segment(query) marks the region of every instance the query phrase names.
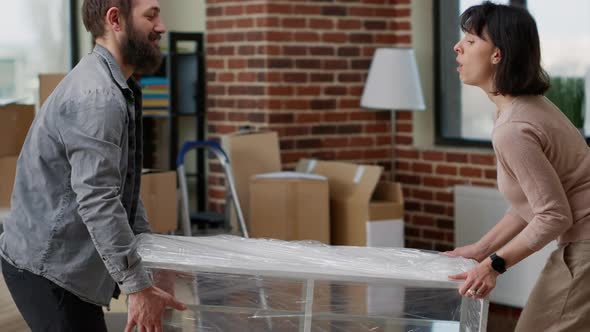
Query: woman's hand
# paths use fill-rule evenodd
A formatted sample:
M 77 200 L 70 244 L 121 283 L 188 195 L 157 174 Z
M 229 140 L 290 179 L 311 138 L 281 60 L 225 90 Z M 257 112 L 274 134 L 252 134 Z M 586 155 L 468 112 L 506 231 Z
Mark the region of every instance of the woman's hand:
M 478 243 L 474 243 L 466 246 L 455 248 L 455 250 L 442 252 L 441 254 L 449 256 L 458 256 L 470 259 L 474 259 L 478 262 L 480 262 L 486 258 L 486 254 L 485 250 L 478 245 Z
M 499 275 L 499 273 L 492 268 L 490 259 L 487 259 L 470 270 L 459 274 L 449 276 L 450 279 L 455 280 L 466 280 L 459 289 L 459 293 L 463 296 L 481 299 L 487 297 L 496 285 L 496 280 Z

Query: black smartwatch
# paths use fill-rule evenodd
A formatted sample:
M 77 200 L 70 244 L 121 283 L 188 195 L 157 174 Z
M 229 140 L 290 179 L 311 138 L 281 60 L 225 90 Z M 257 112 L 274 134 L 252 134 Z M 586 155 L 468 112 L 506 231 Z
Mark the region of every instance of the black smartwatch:
M 495 252 L 490 257 L 491 261 L 491 265 L 493 269 L 501 274 L 505 272 L 506 270 L 506 266 L 505 261 L 502 257 L 498 256 Z

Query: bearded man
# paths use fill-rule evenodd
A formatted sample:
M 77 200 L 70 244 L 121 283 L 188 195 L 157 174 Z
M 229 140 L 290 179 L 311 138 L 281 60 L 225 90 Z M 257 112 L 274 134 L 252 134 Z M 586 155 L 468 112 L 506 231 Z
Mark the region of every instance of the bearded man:
M 139 331 L 161 331 L 161 317 L 166 306 L 181 310 L 187 308 L 170 294 L 157 287 L 143 265 L 136 249 L 135 236 L 150 230 L 139 194 L 142 163 L 142 109 L 140 88 L 131 75 L 135 72 L 149 73 L 160 65 L 161 59 L 158 42 L 165 30 L 157 0 L 85 0 L 82 9 L 84 24 L 93 37 L 96 47 L 61 82 L 39 111 L 30 129 L 18 160 L 10 214 L 4 224 L 4 232 L 0 238 L 0 254 L 2 258 L 2 272 L 15 303 L 32 331 L 107 331 L 102 308 L 122 291 L 130 296 L 127 332 L 137 325 Z

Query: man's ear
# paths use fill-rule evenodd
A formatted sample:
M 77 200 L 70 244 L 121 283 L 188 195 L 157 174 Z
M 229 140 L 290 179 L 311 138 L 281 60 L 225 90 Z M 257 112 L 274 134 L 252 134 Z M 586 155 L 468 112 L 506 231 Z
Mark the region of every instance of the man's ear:
M 492 54 L 492 64 L 496 65 L 497 64 L 502 60 L 502 55 L 500 49 L 496 47 L 493 53 Z
M 106 18 L 105 22 L 108 27 L 110 27 L 110 31 L 111 30 L 115 32 L 119 32 L 123 30 L 123 23 L 121 13 L 119 9 L 115 7 L 110 7 L 106 14 Z

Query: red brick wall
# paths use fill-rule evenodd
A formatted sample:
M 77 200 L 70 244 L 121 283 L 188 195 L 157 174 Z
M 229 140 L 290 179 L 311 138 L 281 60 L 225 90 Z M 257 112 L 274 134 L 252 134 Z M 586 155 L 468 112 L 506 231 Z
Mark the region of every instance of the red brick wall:
M 441 250 L 450 249 L 453 244 L 453 197 L 448 188 L 454 184 L 495 185 L 495 170 L 492 152 L 470 153 L 459 150 L 418 151 L 413 146 L 413 119 L 411 112 L 396 112 L 395 148 L 392 143 L 390 111 L 363 111 L 359 105 L 363 85 L 374 50 L 379 47 L 411 47 L 410 0 L 340 0 L 326 1 L 298 0 L 207 0 L 207 23 L 208 121 L 209 137 L 216 139 L 245 125 L 274 130 L 279 133 L 284 168 L 291 168 L 299 158 L 311 157 L 328 160 L 342 160 L 383 165 L 385 172 L 384 178 L 390 178 L 394 159 L 396 179 L 403 183 L 406 202 L 406 244 L 410 247 Z M 210 180 L 211 207 L 219 209 L 224 190 L 222 178 L 214 173 Z M 214 163 L 211 170 L 220 171 Z
M 279 132 L 283 168 L 292 168 L 299 159 L 309 157 L 328 160 L 343 160 L 382 165 L 386 171 L 384 178 L 388 178 L 392 165 L 392 145 L 390 111 L 363 111 L 359 105 L 365 79 L 375 47 L 410 46 L 410 0 L 338 0 L 329 2 L 280 0 L 241 0 L 237 1 L 207 0 L 208 133 L 211 138 L 235 131 L 241 126 L 247 125 Z M 216 204 L 224 197 L 220 177 L 212 177 L 210 185 L 210 197 L 216 198 Z
M 395 152 L 396 168 L 396 178 L 403 183 L 406 211 L 406 246 L 416 248 L 444 251 L 452 249 L 454 245 L 454 208 L 452 187 L 459 184 L 496 187 L 496 178 L 495 159 L 492 152 L 468 152 L 455 149 L 418 150 L 410 145 L 397 144 Z

